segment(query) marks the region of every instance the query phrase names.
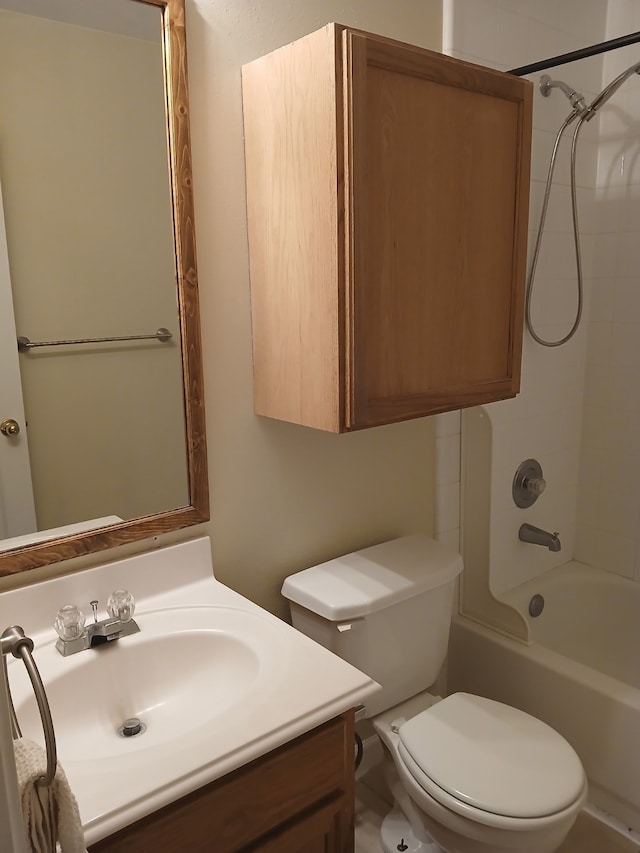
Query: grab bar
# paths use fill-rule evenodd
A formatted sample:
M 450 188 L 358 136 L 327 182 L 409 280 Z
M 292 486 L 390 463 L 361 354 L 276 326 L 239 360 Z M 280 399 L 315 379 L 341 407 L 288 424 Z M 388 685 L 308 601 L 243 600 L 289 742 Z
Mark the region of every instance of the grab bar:
M 43 683 L 32 655 L 34 645 L 32 640 L 24 634 L 23 628 L 17 626 L 10 626 L 0 636 L 0 652 L 2 653 L 4 666 L 4 656 L 10 654 L 17 658 L 21 658 L 27 670 L 34 692 L 41 718 L 45 739 L 47 763 L 46 773 L 38 779 L 38 784 L 45 786 L 50 785 L 55 776 L 57 765 L 57 753 L 54 728 L 48 701 Z M 12 716 L 19 733 L 19 729 L 14 708 Z M 11 699 L 9 704 L 13 707 Z
M 130 341 L 145 340 L 157 340 L 163 342 L 171 340 L 172 334 L 167 328 L 161 327 L 153 334 L 125 336 L 88 338 L 33 342 L 27 337 L 21 336 L 17 338 L 18 351 L 22 352 L 26 352 L 33 348 L 40 347 L 97 343 Z

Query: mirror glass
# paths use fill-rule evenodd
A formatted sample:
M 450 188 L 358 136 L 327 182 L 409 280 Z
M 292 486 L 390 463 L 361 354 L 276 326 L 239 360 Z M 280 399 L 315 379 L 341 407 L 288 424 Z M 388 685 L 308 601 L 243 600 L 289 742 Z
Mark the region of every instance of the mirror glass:
M 0 575 L 203 521 L 208 517 L 201 372 L 189 146 L 183 0 L 0 0 L 0 535 Z

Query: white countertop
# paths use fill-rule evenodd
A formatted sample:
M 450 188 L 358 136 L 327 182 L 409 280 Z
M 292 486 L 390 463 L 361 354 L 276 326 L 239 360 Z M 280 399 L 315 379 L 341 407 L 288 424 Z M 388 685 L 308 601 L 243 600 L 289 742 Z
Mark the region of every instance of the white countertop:
M 136 743 L 131 754 L 78 759 L 72 754 L 65 758 L 64 745 L 58 747 L 59 758 L 78 801 L 88 846 L 359 704 L 378 688 L 373 680 L 272 615 L 217 581 L 213 575 L 209 538 L 204 537 L 3 594 L 0 599 L 1 625 L 19 624 L 35 642 L 34 656 L 46 685 L 48 668 L 58 670 L 80 655 L 101 653 L 97 649 L 64 659 L 52 649 L 56 636 L 52 626 L 58 607 L 73 602 L 89 612 L 88 600 L 100 599 L 102 610 L 110 592 L 121 587 L 131 590 L 137 601 L 135 617 L 144 633 L 145 614 L 165 609 L 215 607 L 234 608 L 265 622 L 265 643 L 274 644 L 267 652 L 269 677 L 257 696 L 218 717 L 219 725 L 209 726 L 203 738 L 203 729 L 197 727 L 159 748 Z M 215 686 L 202 681 L 202 703 L 215 703 Z M 43 742 L 39 730 L 33 734 L 23 723 L 23 734 Z M 23 700 L 12 687 L 17 708 Z M 10 667 L 23 667 L 17 660 Z

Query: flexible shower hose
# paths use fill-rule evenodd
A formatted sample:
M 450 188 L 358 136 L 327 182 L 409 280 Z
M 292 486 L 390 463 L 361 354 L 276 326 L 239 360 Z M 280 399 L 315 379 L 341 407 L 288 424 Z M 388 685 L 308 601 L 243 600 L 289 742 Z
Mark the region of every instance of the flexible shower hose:
M 543 346 L 550 347 L 561 346 L 570 340 L 578 329 L 581 321 L 583 306 L 583 281 L 578 219 L 576 180 L 576 156 L 578 135 L 586 116 L 581 116 L 573 134 L 571 149 L 571 195 L 578 292 L 576 317 L 572 327 L 568 334 L 558 340 L 552 341 L 546 340 L 539 336 L 534 328 L 531 316 L 531 305 L 535 275 L 542 239 L 558 150 L 561 139 L 566 129 L 579 114 L 574 109 L 564 121 L 556 137 L 552 152 L 548 173 L 543 203 L 527 286 L 526 297 L 525 318 L 528 331 L 537 343 Z

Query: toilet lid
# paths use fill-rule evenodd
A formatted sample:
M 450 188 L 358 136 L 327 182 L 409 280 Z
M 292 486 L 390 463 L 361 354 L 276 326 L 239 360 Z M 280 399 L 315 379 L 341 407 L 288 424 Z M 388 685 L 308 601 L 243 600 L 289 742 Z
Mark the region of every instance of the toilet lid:
M 439 791 L 446 792 L 441 801 L 447 805 L 447 794 L 476 809 L 510 817 L 530 818 L 547 816 L 568 807 L 580 797 L 585 783 L 584 771 L 576 753 L 565 739 L 545 723 L 515 708 L 481 697 L 458 692 L 437 703 L 400 726 L 398 733 L 401 745 L 413 761 L 406 762 L 406 767 L 419 784 L 437 800 Z

